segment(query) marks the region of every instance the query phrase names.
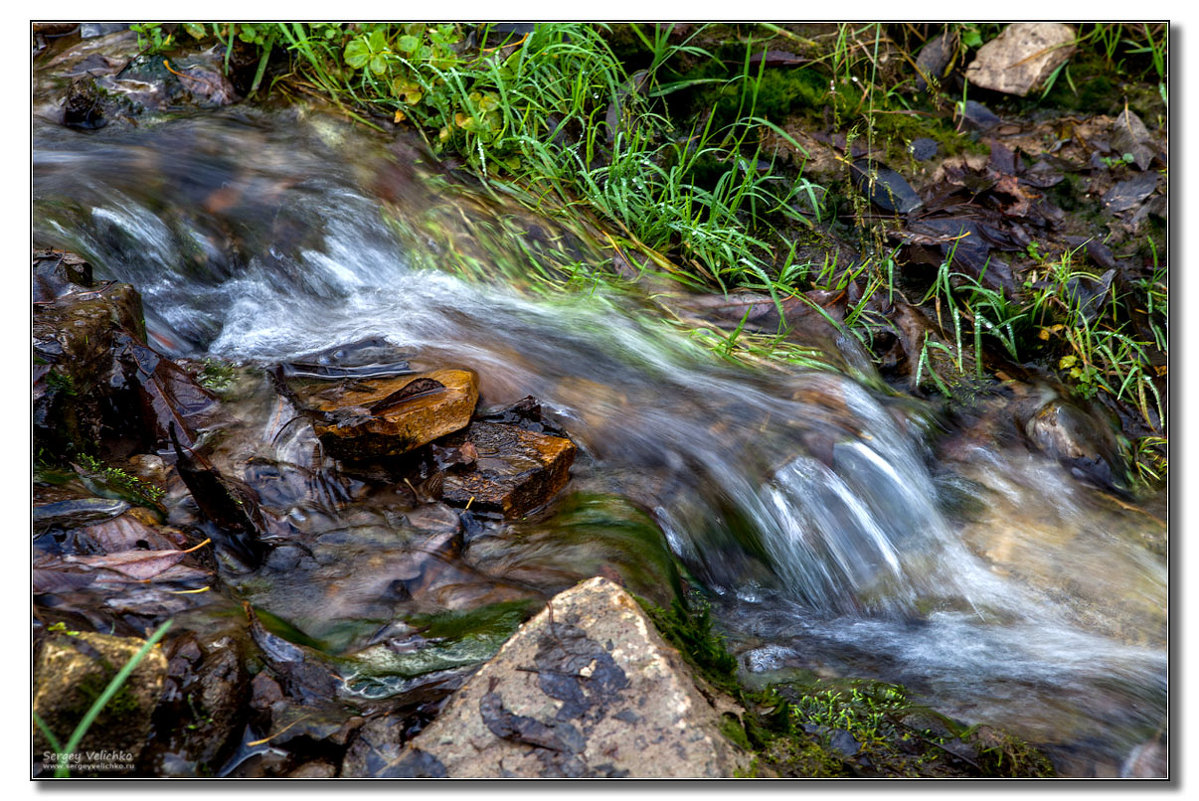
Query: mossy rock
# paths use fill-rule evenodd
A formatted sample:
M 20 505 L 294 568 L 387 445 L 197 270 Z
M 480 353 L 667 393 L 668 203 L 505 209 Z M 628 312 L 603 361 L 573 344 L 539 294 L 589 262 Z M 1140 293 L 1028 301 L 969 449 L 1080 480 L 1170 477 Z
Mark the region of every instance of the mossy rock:
M 145 640 L 94 633 L 55 634 L 45 641 L 34 667 L 34 711 L 64 746 L 95 701 L 101 696 L 112 679 L 144 646 Z M 146 743 L 151 727 L 151 716 L 160 698 L 167 669 L 167 659 L 157 645 L 145 655 L 119 690 L 104 707 L 73 752 L 82 755 L 90 753 L 113 755 L 112 759 L 83 760 L 83 764 L 106 762 L 112 766 L 108 769 L 72 769 L 72 775 L 103 775 L 113 771 L 129 773 Z M 34 764 L 41 764 L 44 754 L 56 750 L 36 725 L 34 729 Z

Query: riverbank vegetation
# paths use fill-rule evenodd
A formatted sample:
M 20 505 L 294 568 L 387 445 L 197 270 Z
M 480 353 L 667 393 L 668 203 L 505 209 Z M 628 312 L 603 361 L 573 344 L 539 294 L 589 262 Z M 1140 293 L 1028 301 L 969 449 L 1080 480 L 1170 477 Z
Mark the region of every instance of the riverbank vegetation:
M 1135 147 L 1114 145 L 1088 165 L 1068 164 L 1063 146 L 1081 142 L 1080 117 L 1134 112 L 1160 130 L 1168 116 L 1166 25 L 1099 24 L 1078 26 L 1075 55 L 1023 99 L 977 89 L 961 78 L 964 66 L 1003 25 L 704 25 L 559 23 L 540 25 L 241 23 L 137 26 L 145 49 L 165 53 L 184 38 L 223 46 L 228 70 L 241 65 L 243 91 L 326 98 L 369 126 L 412 127 L 445 163 L 460 165 L 489 188 L 608 246 L 606 262 L 584 262 L 561 250 L 557 270 L 546 270 L 544 251 L 530 252 L 528 262 L 498 266 L 551 289 L 596 287 L 655 276 L 704 292 L 759 292 L 778 308 L 780 326 L 765 337 L 735 322 L 713 336 L 711 327 L 696 328 L 697 338 L 733 358 L 797 360 L 787 318 L 795 300 L 862 344 L 887 378 L 933 397 L 965 402 L 1022 364 L 1103 405 L 1120 418 L 1137 482 L 1159 487 L 1166 480 L 1168 296 L 1164 209 L 1156 206 L 1130 226 L 1105 211 L 1095 193 L 1131 175 Z M 917 224 L 879 197 L 874 181 L 899 192 L 891 167 L 924 183 L 922 220 L 971 218 L 964 226 Z M 978 98 L 1028 134 L 1008 138 L 1016 152 L 1014 168 L 987 162 L 989 140 L 980 136 Z M 902 309 L 921 307 L 921 331 L 904 330 Z M 960 164 L 956 198 L 945 198 L 946 167 Z M 1022 159 L 1042 172 L 1017 185 Z M 930 168 L 917 148 L 933 148 L 942 167 Z M 863 162 L 872 187 L 862 190 Z

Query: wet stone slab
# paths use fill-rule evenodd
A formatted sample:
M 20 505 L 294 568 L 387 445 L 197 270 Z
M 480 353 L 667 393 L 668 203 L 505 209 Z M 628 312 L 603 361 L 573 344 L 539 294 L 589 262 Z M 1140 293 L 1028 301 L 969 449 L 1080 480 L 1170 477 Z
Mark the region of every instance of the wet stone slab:
M 443 369 L 420 374 L 365 381 L 349 380 L 332 385 L 311 387 L 297 392 L 299 400 L 324 418 L 314 424 L 315 432 L 330 453 L 340 459 L 358 460 L 401 455 L 441 437 L 464 428 L 469 422 L 478 400 L 477 377 L 469 370 Z
M 455 506 L 466 506 L 475 511 L 499 513 L 509 519 L 518 517 L 545 503 L 566 485 L 577 449 L 569 439 L 526 430 L 513 425 L 476 421 L 466 431 L 444 440 L 446 445 L 472 454 L 474 461 L 467 469 L 448 473 L 443 481 L 442 500 Z

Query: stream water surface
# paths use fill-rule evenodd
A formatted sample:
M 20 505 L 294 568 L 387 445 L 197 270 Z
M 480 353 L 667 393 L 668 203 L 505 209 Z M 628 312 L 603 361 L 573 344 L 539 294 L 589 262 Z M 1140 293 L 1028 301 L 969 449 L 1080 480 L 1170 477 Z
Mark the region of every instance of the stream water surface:
M 538 252 L 491 223 L 512 211 L 483 196 L 467 204 L 411 161 L 413 153 L 319 115 L 244 120 L 214 115 L 163 122 L 136 131 L 83 133 L 34 124 L 34 231 L 36 244 L 74 250 L 90 260 L 100 278 L 130 282 L 142 293 L 152 344 L 172 355 L 267 367 L 367 339 L 397 349 L 415 368 L 453 364 L 477 371 L 484 403 L 500 407 L 532 394 L 582 449 L 567 492 L 617 500 L 661 529 L 666 543 L 711 594 L 719 623 L 750 678 L 764 681 L 801 671 L 903 682 L 923 701 L 962 720 L 998 723 L 1048 748 L 1063 774 L 1113 774 L 1133 747 L 1165 728 L 1167 711 L 1167 559 L 1144 542 L 1164 538 L 1164 524 L 1080 485 L 1056 463 L 1019 446 L 979 437 L 939 451 L 921 404 L 826 370 L 767 371 L 733 366 L 663 322 L 637 296 L 604 292 L 535 293 L 495 275 L 468 279 L 435 267 L 447 243 L 482 254 Z M 238 434 L 221 439 L 215 459 L 258 487 L 264 506 L 304 537 L 305 553 L 278 547 L 258 576 L 228 575 L 227 585 L 332 648 L 352 651 L 411 598 L 387 591 L 412 548 L 385 494 L 364 492 L 322 458 L 312 433 L 263 382 L 244 382 L 232 408 Z M 438 597 L 457 609 L 527 597 L 529 585 L 549 586 L 557 526 L 578 525 L 578 509 L 570 519 L 550 513 L 514 527 L 525 550 L 479 539 L 464 555 L 440 559 L 457 593 Z M 404 221 L 437 219 L 458 227 L 453 236 L 421 243 Z M 580 242 L 571 252 L 582 261 L 595 256 Z

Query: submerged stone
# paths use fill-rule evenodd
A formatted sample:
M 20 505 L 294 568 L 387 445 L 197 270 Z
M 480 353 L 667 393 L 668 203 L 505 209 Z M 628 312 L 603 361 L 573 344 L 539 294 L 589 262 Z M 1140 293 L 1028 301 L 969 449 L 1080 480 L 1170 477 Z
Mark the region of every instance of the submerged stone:
M 635 595 L 667 609 L 684 598 L 682 581 L 664 533 L 650 514 L 629 500 L 618 496 L 574 493 L 555 506 L 553 515 L 548 519 L 516 524 L 509 535 L 482 537 L 469 543 L 466 556 L 469 563 L 495 577 L 518 584 L 546 589 L 548 594 L 593 576 L 601 575 L 614 581 Z
M 167 646 L 170 657 L 162 699 L 155 713 L 155 728 L 158 734 L 151 746 L 149 758 L 159 776 L 202 776 L 213 773 L 234 751 L 247 714 L 251 690 L 243 639 L 228 633 L 207 636 L 188 633 Z
M 323 418 L 314 424 L 315 433 L 331 454 L 340 459 L 359 460 L 400 455 L 468 426 L 478 398 L 477 377 L 471 370 L 443 369 L 420 374 L 366 381 L 346 381 L 305 394 L 299 391 L 299 399 Z
M 402 375 L 413 375 L 416 371 L 410 368 L 408 363 L 409 353 L 378 337 L 368 337 L 348 344 L 336 346 L 305 355 L 295 360 L 281 365 L 283 375 L 292 378 L 336 379 L 341 378 L 392 378 Z
M 443 482 L 442 499 L 449 504 L 467 506 L 474 510 L 500 513 L 509 518 L 517 517 L 545 503 L 566 485 L 576 451 L 575 445 L 568 439 L 526 430 L 510 425 L 477 421 L 462 434 L 451 438 L 445 443 L 460 450 L 467 448 L 477 454 L 471 470 L 447 474 Z
M 1085 409 L 1062 398 L 1053 398 L 1038 408 L 1024 424 L 1024 430 L 1030 441 L 1041 451 L 1067 467 L 1075 477 L 1107 489 L 1124 490 L 1128 484 L 1127 473 L 1118 437 L 1118 430 L 1110 420 L 1105 420 L 1100 409 Z
M 631 596 L 611 581 L 597 576 L 552 598 L 547 608 L 523 626 L 485 666 L 452 697 L 443 712 L 392 761 L 376 765 L 372 775 L 444 775 L 452 778 L 483 777 L 574 777 L 705 778 L 730 777 L 743 766 L 744 756 L 721 734 L 721 714 L 697 689 L 679 653 L 665 644 Z

